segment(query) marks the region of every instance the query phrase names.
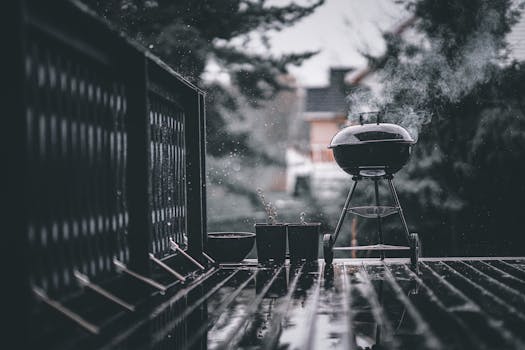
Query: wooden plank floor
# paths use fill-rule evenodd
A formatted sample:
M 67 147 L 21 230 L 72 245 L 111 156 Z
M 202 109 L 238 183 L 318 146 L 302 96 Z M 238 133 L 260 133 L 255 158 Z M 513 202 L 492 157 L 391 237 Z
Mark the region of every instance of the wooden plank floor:
M 391 259 L 383 262 L 373 259 L 336 260 L 332 266 L 325 266 L 321 259 L 318 264 L 293 266 L 288 265 L 264 268 L 253 263 L 225 266 L 183 296 L 166 303 L 151 314 L 147 323 L 118 342 L 112 341 L 111 347 L 129 348 L 224 349 L 468 349 L 525 349 L 525 258 L 449 258 L 445 259 L 423 259 L 418 271 L 411 270 L 405 259 Z

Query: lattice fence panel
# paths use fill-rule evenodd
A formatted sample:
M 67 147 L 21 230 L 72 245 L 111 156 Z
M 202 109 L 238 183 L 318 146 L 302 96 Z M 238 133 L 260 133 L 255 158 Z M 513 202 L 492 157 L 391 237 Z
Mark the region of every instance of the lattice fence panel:
M 50 292 L 62 293 L 76 284 L 73 277 L 74 270 L 78 270 L 95 279 L 113 271 L 112 259 L 116 256 L 126 262 L 129 256 L 126 240 L 128 221 L 126 202 L 126 183 L 127 139 L 125 130 L 127 111 L 126 88 L 104 64 L 49 38 L 42 36 L 28 40 L 25 68 L 27 99 L 25 118 L 27 127 L 29 215 L 27 231 L 30 247 L 29 256 L 32 261 L 31 279 L 34 284 Z
M 150 107 L 150 123 L 151 133 L 150 156 L 152 195 L 152 221 L 153 227 L 152 252 L 156 255 L 161 257 L 170 253 L 170 247 L 169 240 L 172 239 L 183 247 L 187 246 L 186 209 L 186 153 L 184 137 L 184 113 L 174 102 L 155 93 L 150 93 L 149 99 Z

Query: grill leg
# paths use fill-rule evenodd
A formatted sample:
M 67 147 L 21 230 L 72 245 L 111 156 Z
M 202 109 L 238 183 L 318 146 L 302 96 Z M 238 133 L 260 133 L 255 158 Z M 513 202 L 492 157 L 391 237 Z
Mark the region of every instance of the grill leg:
M 378 209 L 377 220 L 377 228 L 379 240 L 379 244 L 384 244 L 383 234 L 382 229 L 382 219 Z M 379 179 L 375 178 L 374 177 L 374 182 L 375 198 L 376 206 L 379 207 L 380 205 L 379 195 L 378 184 Z M 381 260 L 384 260 L 385 256 L 385 252 L 381 250 L 380 252 L 380 256 Z
M 403 212 L 403 210 L 400 203 L 396 190 L 394 186 L 392 177 L 391 176 L 388 180 L 389 187 L 396 206 L 398 208 L 398 212 L 404 229 L 405 230 L 407 242 L 410 242 L 410 234 Z

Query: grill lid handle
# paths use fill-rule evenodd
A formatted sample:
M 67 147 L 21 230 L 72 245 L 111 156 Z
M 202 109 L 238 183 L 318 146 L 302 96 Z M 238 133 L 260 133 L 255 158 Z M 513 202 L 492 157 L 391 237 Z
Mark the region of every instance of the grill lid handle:
M 359 123 L 360 125 L 364 125 L 364 115 L 367 115 L 367 117 L 370 115 L 376 115 L 376 124 L 378 124 L 379 125 L 381 121 L 381 117 L 383 113 L 387 113 L 385 112 L 380 110 L 378 111 L 364 112 L 358 113 L 359 119 Z

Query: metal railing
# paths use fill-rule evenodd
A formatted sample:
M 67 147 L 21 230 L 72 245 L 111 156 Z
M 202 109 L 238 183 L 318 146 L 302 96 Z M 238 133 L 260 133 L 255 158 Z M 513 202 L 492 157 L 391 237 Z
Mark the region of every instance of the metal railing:
M 2 121 L 3 140 L 9 147 L 3 200 L 10 208 L 3 213 L 5 234 L 13 237 L 7 247 L 10 251 L 5 258 L 20 261 L 11 271 L 17 282 L 14 286 L 13 297 L 27 306 L 26 319 L 35 309 L 35 300 L 44 300 L 47 305 L 67 316 L 75 311 L 62 306 L 60 301 L 79 294 L 86 285 L 95 286 L 92 290 L 130 309 L 134 308 L 120 299 L 118 290 L 110 292 L 104 288 L 106 281 L 112 281 L 123 273 L 155 288 L 163 285 L 154 281 L 154 271 L 158 268 L 182 281 L 188 268 L 181 273 L 170 258 L 189 255 L 190 270 L 202 268 L 205 261 L 202 254 L 205 234 L 204 150 L 204 93 L 149 53 L 130 42 L 76 2 L 50 2 L 28 1 L 11 1 L 1 17 L 12 35 L 8 59 L 12 65 L 4 83 L 12 89 L 14 97 L 6 101 L 8 114 Z M 92 333 L 98 330 L 80 317 L 71 318 Z

